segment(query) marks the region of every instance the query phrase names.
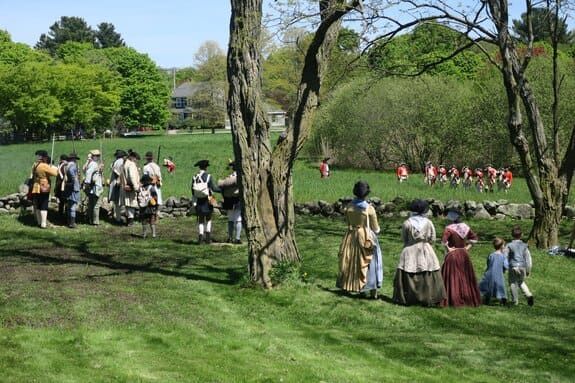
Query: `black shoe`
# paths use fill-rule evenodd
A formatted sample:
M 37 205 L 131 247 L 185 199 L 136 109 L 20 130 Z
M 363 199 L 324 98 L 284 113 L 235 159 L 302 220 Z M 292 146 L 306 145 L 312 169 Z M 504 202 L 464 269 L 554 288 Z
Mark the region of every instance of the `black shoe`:
M 500 304 L 503 306 L 507 306 L 507 300 L 506 298 L 502 298 L 500 301 Z
M 200 244 L 204 241 L 204 237 L 201 233 L 198 238 L 198 244 Z
M 237 244 L 242 244 L 242 241 L 240 239 L 236 239 L 232 241 L 234 242 L 232 243 Z
M 68 227 L 71 228 L 76 228 L 77 226 L 76 227 L 75 217 L 70 217 L 69 219 L 69 223 Z
M 232 237 L 228 237 L 227 239 L 227 243 L 234 243 L 234 239 L 233 241 Z
M 127 221 L 127 226 L 130 227 L 134 226 L 134 219 L 132 218 L 128 218 Z
M 527 298 L 527 301 L 529 306 L 533 306 L 534 304 L 534 298 L 535 297 L 531 296 Z
M 212 241 L 211 237 L 211 233 L 209 232 L 208 231 L 205 235 L 205 242 L 206 244 L 210 244 Z

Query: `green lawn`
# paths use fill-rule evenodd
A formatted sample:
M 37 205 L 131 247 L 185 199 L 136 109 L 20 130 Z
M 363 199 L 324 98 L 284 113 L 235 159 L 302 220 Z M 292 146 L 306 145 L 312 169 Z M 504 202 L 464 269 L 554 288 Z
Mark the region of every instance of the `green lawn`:
M 479 194 L 474 191 L 466 192 L 461 189 L 455 191 L 448 188 L 430 188 L 423 183 L 422 175 L 414 174 L 407 184 L 398 184 L 393 174 L 389 172 L 366 171 L 333 167 L 332 177 L 328 179 L 320 179 L 318 170 L 319 160 L 302 160 L 297 161 L 294 172 L 294 189 L 297 202 L 305 202 L 321 200 L 333 202 L 342 197 L 351 195 L 352 186 L 358 179 L 365 179 L 370 183 L 373 196 L 389 201 L 398 196 L 402 196 L 408 199 L 419 197 L 434 198 L 446 201 L 451 199 L 464 200 L 493 200 L 506 199 L 512 202 L 527 202 L 531 200 L 524 179 L 516 178 L 510 193 Z M 233 158 L 230 134 L 204 134 L 206 135 L 155 136 L 136 138 L 121 138 L 102 140 L 102 146 L 106 168 L 106 177 L 109 177 L 109 169 L 114 151 L 119 148 L 126 150 L 130 148 L 142 154 L 151 150 L 155 156 L 161 144 L 161 157 L 172 156 L 177 164 L 176 173 L 172 176 L 165 175 L 163 190 L 164 196 L 190 196 L 189 188 L 191 177 L 198 170 L 192 165 L 200 159 L 209 159 L 211 163 L 210 172 L 217 178 L 226 176 L 228 159 Z M 0 167 L 2 178 L 0 185 L 0 197 L 17 191 L 19 186 L 30 173 L 35 151 L 39 149 L 51 150 L 51 142 L 43 143 L 0 146 Z M 54 157 L 71 152 L 74 146 L 81 155 L 83 162 L 89 150 L 100 148 L 100 140 L 84 140 L 74 144 L 70 141 L 56 142 Z
M 114 227 L 106 224 L 96 229 L 82 225 L 77 231 L 56 227 L 44 231 L 31 226 L 30 217 L 0 216 L 0 382 L 471 382 L 572 382 L 575 378 L 572 356 L 575 352 L 574 309 L 575 261 L 534 251 L 534 271 L 527 283 L 536 296 L 535 307 L 528 307 L 523 300 L 518 307 L 485 306 L 474 309 L 430 309 L 398 306 L 391 303 L 393 273 L 400 249 L 399 220 L 382 220 L 380 240 L 384 254 L 385 276 L 382 299 L 375 301 L 341 296 L 334 286 L 337 270 L 337 250 L 345 227 L 341 221 L 298 216 L 298 241 L 304 260 L 300 270 L 279 269 L 275 276 L 284 282 L 270 291 L 246 287 L 246 247 L 219 244 L 196 246 L 196 225 L 193 219 L 161 220 L 158 240 L 137 238 L 140 228 Z M 477 275 L 481 275 L 493 235 L 508 235 L 512 222 L 471 221 L 482 241 L 471 252 Z M 216 220 L 215 239 L 223 240 L 225 219 Z M 569 227 L 562 227 L 562 239 L 567 239 Z M 446 222 L 439 219 L 436 223 L 439 233 Z M 531 222 L 519 221 L 526 231 Z

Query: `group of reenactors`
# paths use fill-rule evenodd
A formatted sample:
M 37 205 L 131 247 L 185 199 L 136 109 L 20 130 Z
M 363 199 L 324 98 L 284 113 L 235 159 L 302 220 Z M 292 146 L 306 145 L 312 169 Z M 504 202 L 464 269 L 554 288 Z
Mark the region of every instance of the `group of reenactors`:
M 479 192 L 494 192 L 496 188 L 500 191 L 508 192 L 512 184 L 513 176 L 511 169 L 508 167 L 503 167 L 498 169 L 489 164 L 484 168 L 478 167 L 474 169 L 465 165 L 460 171 L 454 164 L 449 168 L 443 164 L 436 166 L 429 161 L 425 165 L 423 174 L 425 183 L 430 186 L 438 185 L 442 188 L 448 184 L 452 188 L 457 188 L 461 185 L 466 190 L 470 190 L 474 188 Z M 396 177 L 400 183 L 407 181 L 409 177 L 409 169 L 405 163 L 401 163 L 396 169 Z
M 70 228 L 76 228 L 78 211 L 83 211 L 88 224 L 98 226 L 100 222 L 100 209 L 105 186 L 109 187 L 107 198 L 111 206 L 111 219 L 119 225 L 133 226 L 138 210 L 144 236 L 157 237 L 158 208 L 163 204 L 162 193 L 162 168 L 156 163 L 152 152 L 147 152 L 144 157 L 145 163 L 140 170 L 139 166 L 140 156 L 136 151 L 118 149 L 114 154 L 114 160 L 110 167 L 111 171 L 110 178 L 106 181 L 103 175 L 104 167 L 101 150 L 94 149 L 89 152 L 86 162 L 80 168 L 79 157 L 75 152 L 68 155 L 61 155 L 57 166 L 51 164 L 51 159 L 45 150 L 36 151 L 36 158 L 27 187 L 29 198 L 33 203 L 35 217 L 39 226 L 43 228 L 47 227 L 48 206 L 51 189 L 51 177 L 55 177 L 54 194 L 58 200 L 58 212 L 60 220 Z M 232 173 L 215 184 L 207 170 L 209 160 L 200 160 L 194 165 L 200 169 L 191 182 L 193 205 L 198 218 L 199 242 L 211 243 L 212 213 L 217 202 L 213 196 L 214 192 L 222 193 L 223 199 L 222 207 L 228 214 L 228 243 L 241 243 L 240 235 L 242 229 L 241 206 L 239 195 L 239 186 L 235 163 L 231 160 L 228 166 Z M 167 158 L 162 163 L 169 173 L 173 173 L 176 167 L 172 159 Z

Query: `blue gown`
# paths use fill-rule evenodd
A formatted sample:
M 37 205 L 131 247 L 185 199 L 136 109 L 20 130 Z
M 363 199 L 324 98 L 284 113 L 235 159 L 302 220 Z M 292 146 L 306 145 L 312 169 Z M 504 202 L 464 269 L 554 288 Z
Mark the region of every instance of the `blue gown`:
M 487 267 L 483 277 L 479 285 L 481 295 L 498 299 L 507 299 L 507 295 L 505 286 L 504 273 L 508 268 L 508 263 L 507 256 L 500 252 L 494 252 L 487 258 Z

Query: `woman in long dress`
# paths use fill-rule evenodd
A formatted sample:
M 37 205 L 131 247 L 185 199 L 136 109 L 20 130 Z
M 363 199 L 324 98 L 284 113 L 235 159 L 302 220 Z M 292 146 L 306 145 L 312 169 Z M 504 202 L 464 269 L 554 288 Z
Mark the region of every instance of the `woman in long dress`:
M 377 236 L 380 230 L 374 207 L 365 200 L 370 191 L 369 185 L 363 181 L 359 181 L 354 185 L 353 192 L 356 198 L 350 203 L 345 212 L 345 217 L 348 227 L 339 249 L 339 273 L 336 286 L 348 292 L 369 292 L 371 297 L 377 298 L 377 289 L 381 288 L 383 277 L 382 255 Z M 372 245 L 370 248 L 366 247 L 366 242 Z
M 441 269 L 447 297 L 442 302 L 442 306 L 469 306 L 476 307 L 480 305 L 481 300 L 475 273 L 468 252 L 473 244 L 477 242 L 478 238 L 468 225 L 461 221 L 461 213 L 457 210 L 450 210 L 446 218 L 453 222 L 446 227 L 442 237 L 442 243 L 447 247 L 447 253 Z
M 403 224 L 401 233 L 404 245 L 394 279 L 394 289 L 393 298 L 394 302 L 405 305 L 412 305 L 435 306 L 441 303 L 445 296 L 445 291 L 440 269 L 440 265 L 432 245 L 436 238 L 436 232 L 433 224 L 425 215 L 429 208 L 428 202 L 421 200 L 414 200 L 410 206 L 411 216 Z

